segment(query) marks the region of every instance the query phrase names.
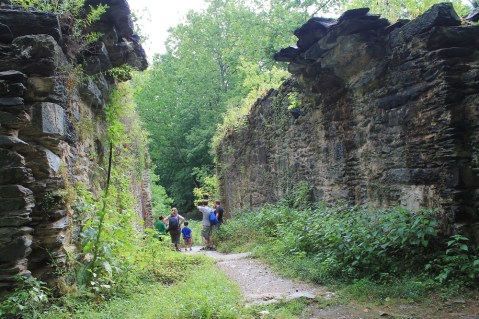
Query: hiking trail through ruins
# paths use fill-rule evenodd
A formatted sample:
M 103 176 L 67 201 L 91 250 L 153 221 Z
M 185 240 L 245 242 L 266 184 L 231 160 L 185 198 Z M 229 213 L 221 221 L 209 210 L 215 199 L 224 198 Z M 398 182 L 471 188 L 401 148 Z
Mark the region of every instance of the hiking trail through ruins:
M 438 301 L 433 304 L 412 304 L 407 302 L 396 304 L 361 303 L 354 301 L 344 301 L 334 292 L 323 286 L 282 277 L 274 272 L 269 266 L 253 258 L 250 253 L 225 254 L 215 251 L 201 250 L 200 246 L 195 246 L 192 251 L 186 254 L 202 254 L 214 259 L 217 267 L 226 274 L 228 278 L 239 286 L 243 295 L 243 300 L 245 307 L 257 305 L 264 305 L 301 298 L 306 298 L 311 301 L 305 311 L 299 318 L 306 319 L 358 319 L 393 318 L 450 319 L 454 318 L 467 319 L 479 319 L 479 306 L 476 302 L 463 299 L 458 299 L 443 301 Z

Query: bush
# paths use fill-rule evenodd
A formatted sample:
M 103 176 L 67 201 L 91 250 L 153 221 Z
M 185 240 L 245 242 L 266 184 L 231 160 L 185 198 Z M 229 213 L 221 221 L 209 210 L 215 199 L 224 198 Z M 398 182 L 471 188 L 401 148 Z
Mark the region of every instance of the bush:
M 437 232 L 437 217 L 434 212 L 425 210 L 412 212 L 399 208 L 393 208 L 380 210 L 370 209 L 355 209 L 345 205 L 332 207 L 320 203 L 317 207 L 300 210 L 281 205 L 265 207 L 258 212 L 243 213 L 223 226 L 218 236 L 221 249 L 230 251 L 242 247 L 254 247 L 253 253 L 271 262 L 289 275 L 305 278 L 318 282 L 337 280 L 351 282 L 361 279 L 367 279 L 375 281 L 405 277 L 426 276 L 440 282 L 455 280 L 474 282 L 479 276 L 479 263 L 476 246 L 466 244 L 467 238 L 457 236 L 446 242 Z
M 40 314 L 48 302 L 48 290 L 46 287 L 45 283 L 38 280 L 33 277 L 28 277 L 18 276 L 19 286 L 0 303 L 0 317 L 5 319 L 10 318 L 18 318 L 19 314 L 23 318 L 35 318 Z

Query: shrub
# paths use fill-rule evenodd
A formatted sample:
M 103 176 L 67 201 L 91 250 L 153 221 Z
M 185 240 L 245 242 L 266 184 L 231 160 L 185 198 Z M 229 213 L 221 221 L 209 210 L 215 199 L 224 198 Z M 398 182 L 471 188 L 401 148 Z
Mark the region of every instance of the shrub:
M 19 286 L 0 303 L 0 317 L 5 319 L 10 318 L 18 318 L 19 314 L 23 318 L 34 318 L 38 316 L 48 302 L 48 290 L 45 285 L 45 283 L 38 280 L 33 277 L 28 277 L 18 276 L 17 279 L 20 282 Z
M 246 247 L 254 247 L 253 252 L 276 265 L 282 272 L 319 282 L 338 280 L 351 282 L 360 279 L 380 281 L 408 276 L 412 277 L 419 276 L 433 278 L 440 282 L 459 280 L 472 282 L 477 281 L 479 274 L 479 263 L 476 246 L 467 244 L 467 238 L 457 235 L 446 242 L 437 232 L 437 215 L 432 211 L 425 210 L 412 212 L 400 208 L 380 209 L 357 209 L 342 205 L 334 207 L 319 204 L 314 208 L 299 210 L 284 205 L 268 206 L 257 212 L 243 213 L 223 226 L 219 234 L 220 249 L 235 250 L 237 246 Z

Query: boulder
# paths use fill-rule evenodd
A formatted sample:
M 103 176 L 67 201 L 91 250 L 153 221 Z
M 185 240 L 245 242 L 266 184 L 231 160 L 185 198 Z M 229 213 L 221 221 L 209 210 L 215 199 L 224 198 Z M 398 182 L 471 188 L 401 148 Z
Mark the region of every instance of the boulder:
M 315 42 L 307 51 L 304 52 L 304 58 L 310 60 L 316 60 L 320 58 L 323 54 L 329 50 L 330 49 L 323 49 L 320 44 L 319 42 Z

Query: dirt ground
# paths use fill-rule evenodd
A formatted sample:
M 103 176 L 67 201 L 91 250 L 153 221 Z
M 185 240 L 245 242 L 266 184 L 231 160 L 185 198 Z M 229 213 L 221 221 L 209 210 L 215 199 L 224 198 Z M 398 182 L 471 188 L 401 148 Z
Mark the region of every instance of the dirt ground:
M 412 304 L 408 303 L 389 305 L 361 304 L 353 302 L 346 304 L 340 302 L 336 294 L 324 287 L 284 278 L 272 272 L 269 266 L 249 257 L 249 253 L 237 254 L 224 254 L 214 251 L 204 251 L 199 249 L 202 247 L 193 247 L 193 251 L 187 253 L 197 253 L 204 254 L 214 259 L 218 268 L 224 272 L 229 279 L 237 283 L 243 292 L 245 306 L 266 304 L 303 297 L 312 300 L 302 318 L 307 319 L 363 319 L 386 318 L 417 319 L 479 319 L 479 299 L 469 300 L 462 298 L 445 301 L 430 302 L 421 304 Z

